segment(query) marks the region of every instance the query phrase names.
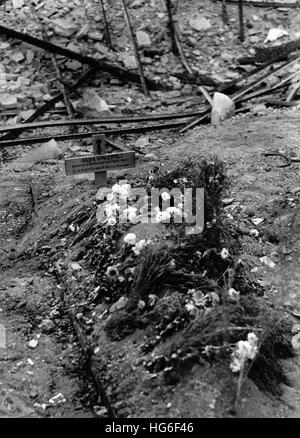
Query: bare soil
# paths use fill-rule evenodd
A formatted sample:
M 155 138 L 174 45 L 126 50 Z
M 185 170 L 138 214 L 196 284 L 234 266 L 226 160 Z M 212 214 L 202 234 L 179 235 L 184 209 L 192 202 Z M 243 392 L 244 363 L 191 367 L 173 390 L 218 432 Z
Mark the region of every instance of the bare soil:
M 64 229 L 68 215 L 87 202 L 91 201 L 96 191 L 89 176 L 65 177 L 62 160 L 30 165 L 20 171 L 14 163 L 4 164 L 1 169 L 0 219 L 1 301 L 0 323 L 6 327 L 7 339 L 6 349 L 1 349 L 0 402 L 1 416 L 14 417 L 84 417 L 94 416 L 101 404 L 89 389 L 89 382 L 83 381 L 78 344 L 65 315 L 53 315 L 60 294 L 56 278 L 52 274 L 52 261 L 59 253 L 65 261 L 74 259 L 73 248 L 66 244 L 57 233 Z M 278 293 L 265 295 L 265 300 L 287 312 L 297 325 L 300 316 L 299 299 L 299 213 L 290 230 L 287 220 L 294 208 L 299 192 L 299 164 L 295 163 L 287 168 L 277 168 L 261 154 L 269 149 L 284 151 L 295 156 L 300 156 L 300 140 L 299 109 L 275 111 L 265 116 L 255 117 L 238 116 L 218 127 L 209 125 L 196 128 L 184 135 L 152 134 L 147 152 L 154 152 L 158 159 L 150 162 L 140 157 L 135 170 L 110 173 L 116 181 L 121 176 L 129 179 L 148 170 L 160 161 L 170 168 L 185 156 L 206 157 L 213 153 L 226 162 L 227 172 L 230 184 L 226 197 L 234 198 L 233 203 L 226 208 L 230 221 L 239 221 L 240 226 L 249 229 L 258 228 L 264 235 L 260 239 L 247 235 L 243 237 L 243 253 L 239 256 L 249 269 L 249 274 L 262 282 L 267 292 L 272 286 Z M 118 415 L 128 417 L 229 417 L 234 393 L 233 377 L 220 365 L 196 365 L 176 386 L 166 386 L 159 377 L 145 371 L 138 347 L 145 333 L 140 330 L 120 341 L 110 341 L 103 331 L 98 332 L 98 353 L 107 391 L 113 400 Z M 292 386 L 286 386 L 281 399 L 260 391 L 249 379 L 243 386 L 238 417 L 298 417 L 300 413 L 299 360 L 297 356 L 284 364 Z M 284 225 L 292 237 L 282 256 L 282 245 L 270 237 L 282 231 Z M 51 312 L 55 328 L 47 334 L 38 326 Z M 62 393 L 66 401 L 59 405 L 49 407 L 49 399 L 58 393 Z M 266 254 L 277 263 L 274 269 L 266 268 L 259 259 Z M 75 279 L 78 284 L 85 281 L 93 273 L 83 272 Z M 32 255 L 31 248 L 41 248 L 43 241 L 47 242 L 41 254 Z M 256 227 L 251 222 L 253 217 L 264 218 L 264 222 Z M 27 342 L 38 338 L 38 347 L 29 349 Z M 14 148 L 15 154 L 22 154 L 21 148 Z

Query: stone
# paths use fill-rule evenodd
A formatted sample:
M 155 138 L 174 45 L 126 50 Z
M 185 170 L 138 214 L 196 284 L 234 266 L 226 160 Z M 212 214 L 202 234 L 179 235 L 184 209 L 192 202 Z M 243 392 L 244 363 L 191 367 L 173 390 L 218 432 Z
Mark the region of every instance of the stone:
M 221 123 L 221 122 L 234 116 L 235 112 L 235 105 L 233 101 L 226 95 L 221 93 L 215 92 L 213 98 L 213 102 L 211 114 L 211 123 L 216 125 Z
M 45 333 L 52 333 L 54 331 L 55 327 L 55 323 L 50 319 L 44 319 L 39 326 L 40 329 Z
M 204 17 L 200 16 L 197 16 L 189 20 L 189 25 L 195 30 L 200 32 L 209 30 L 211 27 L 211 25 L 209 21 Z
M 137 31 L 136 34 L 137 41 L 139 46 L 142 47 L 147 47 L 151 46 L 151 43 L 149 35 L 146 32 L 142 31 Z
M 23 7 L 24 5 L 24 0 L 12 0 L 12 4 L 14 8 L 15 9 L 19 9 Z
M 136 8 L 140 7 L 144 4 L 144 0 L 134 0 L 132 4 L 131 5 L 132 8 Z
M 15 53 L 10 56 L 10 60 L 12 60 L 14 62 L 22 62 L 25 58 L 24 54 L 21 52 L 17 52 Z
M 78 70 L 78 69 L 82 68 L 82 64 L 79 61 L 73 60 L 69 61 L 67 61 L 65 65 L 66 67 L 67 68 L 74 71 L 74 70 Z
M 147 136 L 146 136 L 139 138 L 135 143 L 135 147 L 139 148 L 143 148 L 149 145 L 149 137 Z
M 59 147 L 56 141 L 53 139 L 34 150 L 27 153 L 26 155 L 11 163 L 11 167 L 20 163 L 34 163 L 43 161 L 51 159 L 58 159 L 62 156 L 62 152 Z
M 18 104 L 16 96 L 4 95 L 3 94 L 0 98 L 0 102 L 3 109 L 12 109 L 16 108 Z
M 33 349 L 37 348 L 38 344 L 38 340 L 37 339 L 34 339 L 30 340 L 27 344 L 28 348 Z
M 78 29 L 76 24 L 75 24 L 69 20 L 65 19 L 58 19 L 54 21 L 53 20 L 54 31 L 57 35 L 65 37 L 69 37 L 73 35 Z
M 114 313 L 114 312 L 122 309 L 126 306 L 128 302 L 128 298 L 124 296 L 123 295 L 120 299 L 111 306 L 110 307 L 109 309 L 110 313 Z
M 135 69 L 137 68 L 137 64 L 136 61 L 135 56 L 132 55 L 128 53 L 123 53 L 122 59 L 124 64 L 125 68 L 130 69 Z

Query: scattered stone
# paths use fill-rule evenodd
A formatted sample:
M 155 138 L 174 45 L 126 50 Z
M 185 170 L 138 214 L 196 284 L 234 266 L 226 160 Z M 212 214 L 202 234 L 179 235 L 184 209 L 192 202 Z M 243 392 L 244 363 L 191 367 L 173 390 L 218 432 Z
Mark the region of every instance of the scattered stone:
M 274 262 L 268 257 L 266 256 L 264 256 L 260 258 L 260 261 L 266 265 L 267 266 L 271 268 L 274 268 L 276 266 Z
M 33 349 L 37 348 L 38 344 L 38 340 L 37 339 L 34 339 L 30 340 L 27 344 L 28 348 Z
M 24 0 L 12 0 L 12 2 L 14 9 L 19 9 L 23 7 L 24 5 Z
M 132 8 L 137 8 L 143 5 L 145 0 L 134 0 L 132 4 L 131 5 Z
M 73 271 L 77 271 L 82 270 L 82 268 L 80 264 L 75 262 L 73 263 L 71 263 L 71 268 Z
M 226 198 L 222 199 L 223 206 L 224 204 L 225 206 L 228 205 L 232 204 L 234 202 L 234 198 Z
M 108 105 L 105 100 L 100 97 L 93 89 L 88 89 L 88 88 L 84 90 L 82 99 L 78 102 L 77 109 L 85 113 L 102 113 L 106 112 L 110 113 L 110 110 Z
M 77 30 L 77 25 L 66 19 L 58 19 L 54 21 L 53 20 L 54 31 L 57 35 L 62 36 L 67 38 L 73 35 Z
M 59 393 L 53 397 L 49 399 L 49 403 L 52 405 L 57 405 L 62 404 L 66 402 L 66 400 L 63 394 L 61 393 Z
M 264 222 L 265 219 L 263 218 L 254 218 L 251 220 L 253 224 L 257 226 L 261 224 L 263 222 Z
M 16 96 L 4 95 L 3 94 L 0 98 L 0 102 L 3 109 L 12 109 L 16 108 L 18 104 Z
M 296 335 L 292 337 L 292 342 L 291 340 L 293 348 L 296 350 L 300 348 L 300 333 L 296 334 Z
M 135 56 L 131 55 L 128 53 L 123 53 L 122 59 L 123 61 L 124 67 L 128 69 L 135 69 L 137 68 L 137 64 L 136 61 Z
M 69 61 L 68 60 L 65 64 L 66 68 L 67 68 L 74 71 L 79 69 L 82 68 L 82 64 L 79 61 L 73 60 Z
M 200 32 L 209 30 L 211 28 L 211 24 L 210 23 L 205 17 L 199 16 L 189 20 L 189 25 L 195 30 Z
M 300 332 L 300 324 L 298 323 L 299 324 L 294 324 L 291 331 L 292 331 L 292 334 L 296 334 Z
M 135 147 L 143 149 L 141 148 L 143 148 L 149 145 L 149 137 L 147 136 L 146 136 L 139 138 L 135 143 Z
M 15 53 L 10 56 L 10 60 L 12 60 L 14 62 L 18 63 L 24 60 L 25 58 L 24 54 L 21 52 L 17 52 Z
M 227 96 L 224 94 L 216 92 L 213 97 L 213 102 L 211 114 L 211 123 L 214 124 L 218 124 L 227 119 L 231 118 L 235 113 L 235 105 L 233 101 Z
M 137 31 L 136 34 L 138 45 L 141 47 L 147 47 L 151 46 L 151 43 L 149 35 L 146 32 L 142 31 Z
M 113 313 L 124 308 L 127 304 L 128 302 L 128 298 L 124 296 L 123 295 L 120 299 L 111 306 L 110 307 L 109 309 L 110 313 Z
M 58 159 L 62 156 L 62 152 L 57 143 L 54 139 L 53 139 L 34 150 L 29 152 L 29 153 L 15 161 L 16 162 L 11 163 L 12 166 L 19 163 L 34 163 L 43 161 L 51 159 Z
M 40 329 L 45 333 L 52 333 L 54 331 L 55 327 L 55 323 L 50 319 L 44 319 L 39 326 Z

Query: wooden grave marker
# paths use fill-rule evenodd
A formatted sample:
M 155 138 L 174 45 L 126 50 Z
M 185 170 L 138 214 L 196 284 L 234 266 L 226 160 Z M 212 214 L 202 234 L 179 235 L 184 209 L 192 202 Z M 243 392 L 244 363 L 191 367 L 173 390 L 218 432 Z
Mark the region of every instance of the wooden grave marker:
M 105 135 L 101 134 L 102 135 L 96 135 L 92 137 L 93 141 L 93 155 L 67 159 L 65 161 L 65 171 L 67 176 L 85 173 L 95 173 L 95 186 L 98 188 L 107 186 L 107 170 L 115 170 L 135 167 L 135 152 L 123 152 L 125 151 L 118 152 L 106 153 L 105 139 Z

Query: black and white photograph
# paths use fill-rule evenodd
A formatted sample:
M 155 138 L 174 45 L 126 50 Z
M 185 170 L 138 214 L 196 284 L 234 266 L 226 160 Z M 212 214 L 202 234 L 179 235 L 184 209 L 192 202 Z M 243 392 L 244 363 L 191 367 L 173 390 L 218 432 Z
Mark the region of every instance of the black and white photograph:
M 300 0 L 0 0 L 0 425 L 16 419 L 36 424 L 32 419 L 93 421 L 99 433 L 139 436 L 158 433 L 203 435 L 202 421 L 210 419 L 261 419 L 300 419 Z

